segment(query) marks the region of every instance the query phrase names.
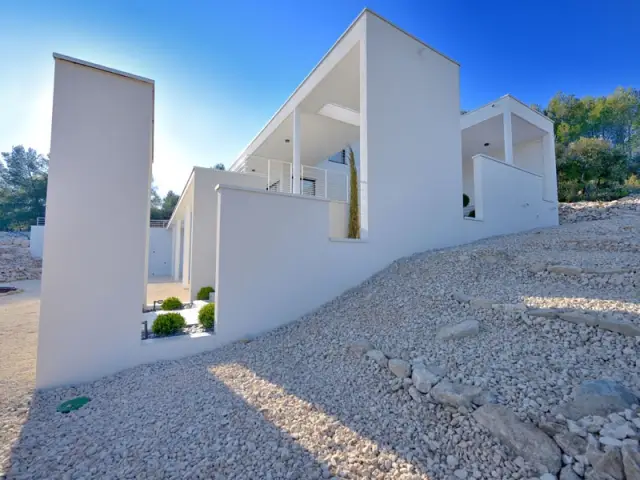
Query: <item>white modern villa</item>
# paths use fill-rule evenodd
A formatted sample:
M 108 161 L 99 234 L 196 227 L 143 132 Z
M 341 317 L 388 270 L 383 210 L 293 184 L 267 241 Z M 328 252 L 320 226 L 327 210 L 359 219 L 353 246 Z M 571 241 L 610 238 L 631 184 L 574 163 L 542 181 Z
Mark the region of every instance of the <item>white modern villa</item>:
M 264 332 L 295 320 L 355 286 L 396 259 L 422 251 L 472 242 L 487 237 L 558 225 L 553 122 L 508 94 L 466 114 L 460 115 L 459 64 L 366 8 L 226 171 L 195 166 L 167 228 L 173 232 L 173 278 L 188 288 L 192 299 L 202 286 L 215 286 L 216 334 L 141 342 L 137 331 L 145 280 L 148 231 L 148 192 L 153 149 L 153 81 L 57 55 L 52 141 L 38 372 L 38 387 L 89 380 L 136 364 L 197 353 Z M 88 231 L 82 220 L 96 217 L 98 211 L 68 213 L 85 208 L 77 203 L 86 192 L 67 185 L 86 183 L 69 173 L 76 163 L 91 162 L 79 174 L 93 175 L 90 167 L 111 170 L 113 178 L 127 174 L 121 192 L 128 205 L 116 222 L 119 228 L 140 232 L 127 240 L 127 258 L 120 258 L 123 244 L 105 245 L 100 260 L 78 251 L 73 257 L 50 263 L 48 257 L 60 251 L 70 232 L 86 231 L 87 241 L 104 242 L 99 229 Z M 99 316 L 59 308 L 52 299 L 71 284 L 70 274 L 100 277 L 92 287 L 124 295 L 127 299 L 117 319 L 105 315 L 110 327 L 95 345 L 85 339 L 72 354 L 55 347 L 57 322 L 70 322 L 88 331 Z M 347 234 L 353 185 L 357 186 L 359 235 L 349 239 Z M 76 140 L 79 126 L 93 148 L 103 153 L 88 161 Z M 350 182 L 349 151 L 354 151 L 356 183 Z M 86 101 L 99 91 L 103 99 L 112 96 L 109 105 Z M 119 132 L 128 139 L 124 146 L 108 141 Z M 89 293 L 86 309 L 105 298 Z M 116 269 L 119 282 L 109 278 L 103 272 Z

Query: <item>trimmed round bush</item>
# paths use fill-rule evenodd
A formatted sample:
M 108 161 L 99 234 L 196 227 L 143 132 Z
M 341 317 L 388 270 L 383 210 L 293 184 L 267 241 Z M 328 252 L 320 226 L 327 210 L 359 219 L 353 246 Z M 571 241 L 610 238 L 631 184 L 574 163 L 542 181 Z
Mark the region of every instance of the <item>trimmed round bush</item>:
M 215 303 L 209 303 L 201 308 L 198 313 L 198 319 L 200 324 L 206 329 L 212 329 L 214 325 L 215 319 Z
M 169 297 L 163 301 L 161 305 L 162 310 L 177 310 L 181 309 L 183 305 L 181 301 L 176 297 Z
M 210 286 L 205 286 L 207 287 L 203 287 L 198 291 L 197 296 L 197 300 L 202 300 L 206 301 L 210 299 L 209 298 L 210 293 L 215 292 L 214 288 Z
M 174 312 L 169 313 L 159 314 L 156 318 L 152 326 L 152 331 L 155 335 L 164 336 L 175 334 L 187 326 L 184 318 L 181 314 Z
M 469 202 L 470 204 L 470 199 L 468 195 L 464 194 L 463 195 L 463 208 L 468 206 Z
M 469 213 L 468 217 L 473 218 L 475 218 L 475 210 L 473 210 Z

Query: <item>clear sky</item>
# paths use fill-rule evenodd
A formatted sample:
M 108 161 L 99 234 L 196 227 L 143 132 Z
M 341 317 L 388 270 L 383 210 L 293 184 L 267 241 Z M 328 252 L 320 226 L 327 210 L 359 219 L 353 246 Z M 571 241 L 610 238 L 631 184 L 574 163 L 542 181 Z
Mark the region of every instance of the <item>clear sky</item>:
M 223 161 L 228 167 L 366 5 L 461 64 L 461 107 L 470 110 L 509 92 L 527 103 L 545 104 L 558 91 L 586 95 L 603 95 L 620 85 L 640 87 L 640 0 L 542 0 L 532 1 L 454 0 L 322 0 L 202 1 L 92 0 L 0 0 L 0 152 L 20 143 L 47 154 L 49 147 L 54 51 L 154 79 L 156 83 L 156 121 L 154 178 L 162 194 L 171 189 L 180 192 L 193 165 L 209 166 Z

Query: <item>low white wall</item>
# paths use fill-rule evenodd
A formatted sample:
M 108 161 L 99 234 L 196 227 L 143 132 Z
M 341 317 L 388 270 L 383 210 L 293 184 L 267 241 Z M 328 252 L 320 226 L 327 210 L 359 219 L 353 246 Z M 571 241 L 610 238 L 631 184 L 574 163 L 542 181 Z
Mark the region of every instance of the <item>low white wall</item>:
M 171 268 L 172 254 L 172 244 L 171 231 L 161 228 L 151 228 L 149 234 L 149 250 L 148 273 L 148 277 L 170 276 L 172 272 Z M 45 226 L 34 226 L 31 226 L 30 252 L 33 258 L 43 258 L 43 250 Z
M 473 157 L 474 173 L 474 188 L 476 219 L 464 219 L 462 224 L 464 235 L 461 244 L 492 236 L 519 232 L 536 228 L 554 226 L 558 225 L 558 203 L 543 201 L 543 177 L 484 155 L 477 155 Z
M 43 248 L 44 238 L 44 226 L 38 226 L 34 225 L 30 227 L 30 253 L 33 258 L 42 259 Z
M 346 238 L 348 233 L 349 207 L 349 203 L 331 201 L 330 206 L 330 238 Z
M 384 255 L 375 255 L 372 243 L 358 240 L 331 241 L 329 237 L 330 202 L 312 197 L 298 196 L 223 186 L 218 189 L 218 261 L 216 299 L 217 333 L 227 341 L 258 334 L 295 320 L 325 303 L 377 271 L 388 262 Z
M 264 177 L 248 174 L 196 167 L 194 171 L 192 221 L 191 230 L 191 262 L 189 270 L 190 282 L 190 298 L 194 300 L 199 289 L 206 286 L 215 286 L 216 256 L 216 249 L 218 198 L 215 188 L 218 184 L 225 184 L 264 189 Z M 269 230 L 257 231 L 253 234 L 264 235 L 269 234 Z

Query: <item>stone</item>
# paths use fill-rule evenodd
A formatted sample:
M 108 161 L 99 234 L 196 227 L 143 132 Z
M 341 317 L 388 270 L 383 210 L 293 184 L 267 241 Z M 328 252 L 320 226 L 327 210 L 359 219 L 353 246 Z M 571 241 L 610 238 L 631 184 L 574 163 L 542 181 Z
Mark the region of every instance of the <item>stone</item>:
M 510 410 L 506 407 L 501 405 L 487 404 L 478 408 L 473 414 L 474 419 L 482 426 L 516 453 L 532 464 L 545 466 L 548 471 L 555 474 L 562 468 L 561 451 L 557 444 L 541 430 L 533 424 L 523 422 Z
M 578 475 L 581 477 L 583 477 L 585 473 L 585 463 L 583 462 L 575 462 L 575 463 L 571 465 L 572 470 Z
M 454 476 L 459 479 L 463 480 L 467 478 L 468 474 L 466 470 L 464 469 L 458 469 L 454 471 Z
M 492 392 L 483 390 L 477 395 L 472 398 L 472 402 L 474 405 L 481 406 L 487 404 L 497 404 L 498 402 L 496 395 Z
M 419 391 L 414 387 L 412 386 L 413 387 L 409 387 L 408 392 L 412 399 L 417 402 L 422 402 L 422 398 L 423 398 Z
M 576 324 L 581 324 L 591 326 L 598 326 L 598 319 L 595 315 L 587 313 L 574 311 L 566 312 L 558 314 L 560 319 Z
M 541 480 L 557 480 L 557 477 L 554 475 L 549 473 L 545 473 L 539 477 L 540 479 Z
M 470 296 L 458 291 L 454 291 L 452 295 L 454 299 L 461 303 L 469 303 L 473 297 Z
M 495 302 L 489 299 L 481 298 L 472 298 L 469 303 L 472 308 L 477 309 L 491 309 L 493 305 Z
M 395 375 L 400 378 L 405 378 L 411 376 L 411 365 L 406 361 L 399 359 L 388 359 L 388 366 L 391 372 Z
M 565 312 L 567 309 L 555 308 L 539 308 L 537 309 L 530 309 L 526 310 L 526 314 L 533 317 L 554 318 L 558 317 L 559 314 Z
M 452 455 L 448 455 L 446 458 L 446 461 L 448 466 L 453 468 L 457 466 L 458 464 L 458 458 Z
M 576 420 L 586 416 L 593 415 L 604 416 L 614 412 L 622 411 L 640 402 L 636 396 L 628 389 L 615 381 L 604 379 L 598 380 L 591 380 L 583 382 L 573 393 L 573 399 L 569 403 L 559 410 L 565 417 Z
M 436 403 L 458 407 L 464 406 L 467 407 L 472 407 L 472 399 L 479 395 L 481 391 L 480 387 L 471 386 L 457 383 L 453 383 L 447 380 L 442 380 L 431 389 L 430 393 L 432 400 Z
M 475 320 L 467 320 L 456 324 L 443 326 L 438 331 L 436 335 L 436 340 L 450 340 L 479 334 L 479 323 Z
M 538 273 L 542 272 L 546 270 L 547 266 L 545 263 L 538 262 L 533 264 L 529 267 L 529 271 L 533 273 Z
M 608 424 L 604 426 L 600 432 L 600 435 L 606 437 L 611 437 L 615 439 L 622 440 L 628 437 L 633 437 L 636 433 L 634 429 L 627 423 L 621 424 Z
M 612 449 L 603 453 L 602 453 L 592 460 L 591 464 L 595 473 L 606 479 L 624 480 L 622 458 L 620 449 Z
M 618 447 L 622 446 L 622 441 L 618 439 L 611 437 L 606 436 L 602 436 L 599 438 L 599 442 L 603 445 L 613 447 Z
M 585 427 L 580 424 L 575 422 L 571 420 L 567 420 L 567 425 L 569 432 L 570 432 L 581 437 L 587 437 L 587 431 Z
M 623 466 L 624 474 L 628 480 L 640 480 L 640 453 L 637 446 L 623 445 L 621 451 Z
M 559 446 L 563 452 L 573 457 L 584 453 L 587 447 L 587 443 L 585 439 L 573 433 L 568 432 L 564 433 L 560 433 L 554 436 L 553 438 Z
M 374 349 L 373 345 L 367 340 L 362 339 L 354 342 L 349 346 L 349 351 L 354 354 L 360 357 L 365 354 L 370 350 Z
M 612 316 L 607 315 L 603 317 L 598 320 L 598 326 L 603 329 L 614 332 L 622 334 L 627 336 L 640 337 L 640 326 L 630 322 L 622 320 L 617 319 Z
M 549 265 L 546 270 L 552 273 L 561 274 L 569 276 L 576 276 L 582 274 L 582 268 L 573 266 L 561 265 Z
M 383 367 L 387 367 L 388 361 L 387 357 L 386 356 L 382 351 L 378 350 L 369 350 L 366 354 L 367 357 L 375 361 L 379 366 Z
M 559 480 L 581 480 L 581 478 L 573 469 L 571 465 L 565 465 L 561 470 L 559 476 Z
M 428 393 L 435 384 L 439 381 L 441 377 L 435 374 L 424 366 L 419 365 L 413 368 L 412 377 L 413 383 L 417 390 L 423 393 Z

